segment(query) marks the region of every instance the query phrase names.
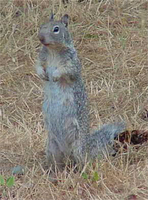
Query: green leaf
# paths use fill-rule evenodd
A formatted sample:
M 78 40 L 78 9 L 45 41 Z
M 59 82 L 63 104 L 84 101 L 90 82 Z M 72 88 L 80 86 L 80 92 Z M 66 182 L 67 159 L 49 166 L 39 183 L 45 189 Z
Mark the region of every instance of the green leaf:
M 0 184 L 1 186 L 5 185 L 5 181 L 2 175 L 0 175 Z
M 82 176 L 84 179 L 88 179 L 88 177 L 87 173 L 83 172 L 82 175 Z
M 98 181 L 99 179 L 99 177 L 98 172 L 94 172 L 93 177 L 93 181 Z
M 8 187 L 12 187 L 13 186 L 15 182 L 15 178 L 13 176 L 9 177 L 6 181 L 6 186 Z

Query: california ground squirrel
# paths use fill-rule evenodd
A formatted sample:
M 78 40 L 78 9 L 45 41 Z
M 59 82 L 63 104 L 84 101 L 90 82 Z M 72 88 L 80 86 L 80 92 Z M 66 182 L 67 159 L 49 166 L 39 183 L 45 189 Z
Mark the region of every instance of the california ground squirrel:
M 67 28 L 68 24 L 68 15 L 64 15 L 59 21 L 55 21 L 52 15 L 48 23 L 41 25 L 39 32 L 39 38 L 43 46 L 40 51 L 36 66 L 37 73 L 45 81 L 44 88 L 44 94 L 43 111 L 45 119 L 45 124 L 48 131 L 48 137 L 46 147 L 46 153 L 48 164 L 54 167 L 55 165 L 61 170 L 65 165 L 67 158 L 69 158 L 75 162 L 83 164 L 86 161 L 96 158 L 100 154 L 107 154 L 107 145 L 111 146 L 115 137 L 124 130 L 124 123 L 104 125 L 101 129 L 91 134 L 89 130 L 89 117 L 87 103 L 87 96 L 81 74 L 81 65 L 75 49 L 69 32 Z

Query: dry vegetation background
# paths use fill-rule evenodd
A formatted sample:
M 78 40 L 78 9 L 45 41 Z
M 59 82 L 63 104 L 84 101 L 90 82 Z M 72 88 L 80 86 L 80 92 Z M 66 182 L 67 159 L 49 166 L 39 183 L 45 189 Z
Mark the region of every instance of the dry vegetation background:
M 57 18 L 66 13 L 70 16 L 71 20 L 69 28 L 73 36 L 74 42 L 79 54 L 83 67 L 82 73 L 85 80 L 90 102 L 91 127 L 95 127 L 109 121 L 116 121 L 122 119 L 126 121 L 128 130 L 139 129 L 148 129 L 148 0 L 104 0 L 100 1 L 94 0 L 79 2 L 70 0 L 68 4 L 64 5 L 60 0 L 47 1 L 43 0 L 0 0 L 0 33 L 1 37 L 0 46 L 0 121 L 0 174 L 8 178 L 11 174 L 11 168 L 17 165 L 21 165 L 25 167 L 25 174 L 15 178 L 15 186 L 6 189 L 6 193 L 2 194 L 4 188 L 0 187 L 0 199 L 4 200 L 8 199 L 21 200 L 74 200 L 148 200 L 148 145 L 142 145 L 138 152 L 131 147 L 129 147 L 128 151 L 108 160 L 103 160 L 97 165 L 89 168 L 87 172 L 90 178 L 86 179 L 82 179 L 81 173 L 73 173 L 72 168 L 69 174 L 63 173 L 58 175 L 62 180 L 56 185 L 51 184 L 43 167 L 45 162 L 44 147 L 46 135 L 43 125 L 43 119 L 41 110 L 42 96 L 42 83 L 35 73 L 34 66 L 40 45 L 37 35 L 38 29 L 41 24 L 48 20 L 52 8 Z M 93 181 L 91 177 L 93 171 L 97 171 L 99 176 L 98 181 Z

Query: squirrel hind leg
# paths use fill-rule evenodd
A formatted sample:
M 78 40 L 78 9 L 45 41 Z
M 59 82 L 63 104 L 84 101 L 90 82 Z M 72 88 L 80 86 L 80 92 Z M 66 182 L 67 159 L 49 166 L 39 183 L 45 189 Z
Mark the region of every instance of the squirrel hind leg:
M 65 167 L 65 163 L 64 160 L 65 156 L 63 152 L 60 149 L 57 142 L 56 141 L 51 139 L 52 140 L 48 140 L 46 144 L 46 156 L 48 168 L 49 167 L 54 171 L 56 171 L 57 168 L 59 171 L 63 171 L 64 167 Z

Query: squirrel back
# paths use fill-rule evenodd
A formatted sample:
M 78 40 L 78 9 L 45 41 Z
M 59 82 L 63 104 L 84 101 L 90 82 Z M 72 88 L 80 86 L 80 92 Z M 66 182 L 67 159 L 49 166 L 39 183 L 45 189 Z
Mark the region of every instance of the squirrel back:
M 48 23 L 42 25 L 39 32 L 39 38 L 43 46 L 40 51 L 36 66 L 37 74 L 45 81 L 44 88 L 44 95 L 43 110 L 46 128 L 48 132 L 48 135 L 46 147 L 46 152 L 47 160 L 49 165 L 55 167 L 55 162 L 59 169 L 63 169 L 68 158 L 72 159 L 76 162 L 84 163 L 86 153 L 89 159 L 95 159 L 100 152 L 104 152 L 104 149 L 113 142 L 114 137 L 124 129 L 123 124 L 112 125 L 114 124 L 104 126 L 101 130 L 98 130 L 91 134 L 89 130 L 89 116 L 87 102 L 87 96 L 81 74 L 81 65 L 68 30 L 68 15 L 64 15 L 59 21 L 54 21 L 53 14 Z

